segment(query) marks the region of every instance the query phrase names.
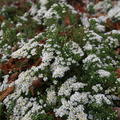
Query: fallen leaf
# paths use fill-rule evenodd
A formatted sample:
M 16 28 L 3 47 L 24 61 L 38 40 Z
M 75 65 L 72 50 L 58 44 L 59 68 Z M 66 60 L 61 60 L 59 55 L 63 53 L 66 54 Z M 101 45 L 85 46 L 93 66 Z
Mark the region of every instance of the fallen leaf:
M 120 55 L 120 48 L 118 47 L 115 51 L 116 55 Z
M 2 56 L 4 55 L 0 54 L 0 58 L 2 58 Z
M 115 24 L 114 22 L 114 28 L 118 30 L 120 30 L 120 22 L 116 22 Z
M 36 88 L 40 88 L 42 84 L 42 78 L 37 79 L 39 80 L 35 80 L 32 82 L 32 86 Z
M 72 33 L 70 32 L 59 32 L 59 35 L 63 36 L 70 35 Z
M 86 12 L 85 7 L 80 5 L 81 4 L 77 4 L 74 6 L 77 11 L 78 9 L 78 11 L 83 13 Z
M 12 75 L 10 75 L 8 79 L 8 83 L 10 83 L 14 81 L 18 78 L 19 73 L 17 72 L 13 73 Z
M 10 94 L 14 91 L 15 87 L 13 86 L 11 87 L 9 87 L 5 90 L 1 92 L 0 93 L 0 101 L 2 101 Z
M 40 40 L 39 43 L 41 44 L 45 44 L 47 42 L 44 40 Z
M 103 0 L 95 0 L 95 3 L 97 3 Z
M 40 58 L 38 59 L 37 60 L 33 65 L 36 66 L 40 65 L 42 61 L 42 59 Z
M 72 23 L 70 21 L 70 17 L 68 16 L 66 16 L 64 20 L 65 25 L 70 25 Z
M 117 112 L 118 117 L 117 120 L 120 120 L 120 107 L 114 107 L 113 110 Z
M 36 30 L 36 34 L 38 34 L 42 32 L 45 32 L 45 27 L 43 26 L 38 26 Z
M 34 95 L 35 97 L 35 89 L 32 85 L 31 87 L 30 85 L 29 90 L 33 97 Z
M 6 18 L 4 16 L 0 16 L 0 21 L 2 21 Z
M 67 0 L 67 2 L 73 6 L 76 10 L 83 13 L 86 12 L 85 7 L 86 9 L 86 4 L 81 0 Z
M 120 68 L 116 70 L 117 76 L 119 79 L 120 77 Z
M 112 20 L 108 18 L 106 21 L 106 27 L 111 30 L 113 29 L 120 30 L 120 22 L 113 22 Z
M 51 111 L 52 112 L 47 112 L 48 115 L 52 115 L 54 118 L 54 120 L 63 120 L 63 119 L 59 117 L 55 117 L 55 113 Z

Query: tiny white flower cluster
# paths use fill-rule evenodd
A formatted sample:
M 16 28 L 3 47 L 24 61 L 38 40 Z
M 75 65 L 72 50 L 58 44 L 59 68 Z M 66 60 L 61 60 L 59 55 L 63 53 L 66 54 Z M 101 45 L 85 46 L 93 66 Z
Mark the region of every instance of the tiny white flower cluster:
M 2 84 L 0 81 L 0 91 L 1 91 L 5 90 L 8 86 L 8 79 L 9 75 L 7 75 L 3 76 L 4 79 Z
M 105 31 L 105 26 L 99 24 L 98 23 L 96 27 L 98 31 L 103 32 Z
M 56 104 L 56 98 L 57 100 L 56 95 L 56 94 L 54 90 L 51 89 L 47 91 L 47 100 L 48 104 L 52 104 L 52 105 Z
M 103 90 L 103 86 L 102 88 L 101 84 L 97 84 L 93 86 L 92 87 L 92 88 L 96 93 Z
M 108 17 L 114 19 L 112 18 L 119 20 L 120 20 L 120 4 L 118 4 L 111 9 L 110 10 L 108 13 Z
M 96 102 L 94 103 L 102 105 L 103 103 L 104 102 L 109 105 L 112 104 L 110 100 L 111 99 L 109 99 L 103 94 L 96 94 L 98 95 L 93 95 L 91 100 L 93 101 L 91 102 Z
M 112 74 L 109 72 L 101 69 L 96 72 L 98 73 L 100 77 L 108 77 Z
M 31 69 L 21 73 L 18 78 L 15 82 L 16 89 L 16 93 L 18 91 L 20 91 L 24 93 L 28 94 L 29 90 L 29 86 L 33 83 L 31 82 L 37 79 L 34 75 L 35 73 L 32 69 L 31 67 Z
M 32 56 L 36 55 L 36 50 L 38 45 L 39 47 L 39 43 L 37 42 L 33 42 L 33 40 L 29 40 L 29 42 L 24 44 L 25 45 L 16 51 L 12 53 L 11 57 L 16 58 L 20 58 L 24 57 L 25 59 L 25 57 L 30 58 Z M 29 54 L 29 52 L 30 52 L 30 53 Z
M 46 41 L 48 42 L 44 45 L 44 49 L 42 50 L 42 54 L 41 59 L 42 57 L 42 64 L 38 67 L 42 70 L 44 70 L 46 66 L 49 66 L 51 64 L 51 65 L 50 70 L 51 68 L 52 73 L 52 77 L 55 78 L 59 77 L 59 78 L 64 76 L 65 72 L 67 72 L 69 70 L 69 66 L 73 63 L 77 63 L 75 59 L 74 61 L 74 58 L 69 58 L 65 60 L 61 55 L 61 54 L 66 54 L 67 57 L 68 55 L 69 54 L 65 51 L 66 52 L 62 53 L 61 52 L 60 50 L 56 50 L 60 48 L 63 49 L 64 51 L 64 47 L 62 48 L 58 45 L 56 44 L 55 43 L 53 47 L 49 42 L 53 41 L 54 40 L 50 39 Z M 80 57 L 84 55 L 83 51 L 81 49 L 77 43 L 70 41 L 71 42 L 67 42 L 65 45 L 65 48 L 69 48 L 69 52 L 73 54 L 74 55 L 78 55 Z M 49 63 L 53 60 L 55 61 L 52 63 L 53 64 Z M 56 54 L 57 56 L 54 55 Z
M 118 78 L 117 81 L 118 82 L 120 83 L 120 78 Z
M 107 36 L 106 43 L 107 41 L 109 46 L 114 48 L 118 46 L 119 42 L 118 39 L 114 38 L 110 36 L 108 38 Z
M 57 4 L 53 4 L 53 6 L 51 6 L 51 8 L 47 11 L 43 17 L 47 19 L 49 19 L 53 17 L 57 18 L 56 19 L 60 18 L 60 17 L 57 12 L 58 11 L 53 10 L 55 9 L 53 8 L 57 6 Z
M 34 15 L 33 16 L 37 13 L 38 8 L 37 10 L 37 5 L 33 4 L 32 5 L 30 9 L 29 8 L 30 15 Z
M 48 2 L 48 0 L 44 0 L 43 2 L 43 0 L 39 0 L 39 4 L 40 2 L 42 6 L 46 5 Z
M 3 30 L 0 30 L 0 38 L 3 34 Z
M 92 63 L 96 62 L 100 62 L 101 63 L 100 57 L 99 59 L 95 54 L 89 54 L 83 61 L 84 65 L 85 63 L 94 62 Z
M 38 104 L 35 98 L 30 98 L 30 99 L 26 97 L 27 98 L 23 98 L 21 95 L 21 93 L 25 93 L 27 95 L 29 91 L 29 88 L 32 83 L 32 81 L 36 80 L 37 79 L 34 75 L 37 70 L 38 70 L 37 68 L 33 66 L 31 69 L 21 73 L 20 74 L 18 77 L 18 79 L 14 82 L 11 84 L 15 85 L 15 89 L 14 93 L 11 94 L 7 96 L 5 100 L 4 101 L 5 106 L 6 104 L 7 109 L 11 103 L 11 101 L 16 101 L 15 104 L 13 111 L 13 115 L 11 116 L 11 120 L 22 120 L 20 119 L 24 120 L 28 119 L 28 120 L 32 117 L 30 116 L 34 114 L 33 113 L 37 112 L 42 109 L 42 106 Z
M 53 73 L 52 77 L 55 78 L 59 77 L 59 78 L 64 76 L 64 73 L 69 70 L 70 70 L 69 67 L 60 65 L 58 65 L 53 67 L 52 68 Z
M 105 12 L 109 10 L 112 6 L 111 0 L 103 0 L 105 1 L 101 1 L 97 3 L 94 7 L 94 8 L 96 11 L 100 11 L 101 9 L 101 12 Z
M 80 92 L 75 92 L 72 96 L 71 94 L 70 100 L 72 103 L 77 102 L 79 102 L 83 104 L 87 104 L 89 101 L 88 97 L 90 93 L 89 92 L 85 92 L 79 93 Z
M 97 41 L 95 42 L 101 43 L 103 38 L 103 37 L 96 33 L 92 30 L 85 30 L 86 35 L 88 38 L 90 42 Z
M 61 98 L 62 106 L 59 107 L 61 108 L 55 109 L 54 109 L 56 116 L 60 116 L 61 117 L 65 115 L 69 115 L 68 116 L 67 120 L 78 120 L 76 119 L 81 120 L 87 120 L 87 115 L 84 111 L 84 106 L 80 104 L 76 103 L 78 102 L 73 102 L 70 100 L 67 101 L 67 100 L 63 98 L 62 100 Z M 79 101 L 78 98 L 77 100 Z
M 88 41 L 83 48 L 84 48 L 85 52 L 87 50 L 92 50 L 93 48 L 89 41 Z
M 79 54 L 79 56 L 83 56 L 84 54 L 82 50 L 78 44 L 72 41 L 71 41 L 67 43 L 66 42 L 66 46 L 67 46 L 71 47 L 69 48 L 72 53 L 76 55 L 77 54 Z
M 27 98 L 20 97 L 16 100 L 16 104 L 13 110 L 13 115 L 11 119 L 11 120 L 15 119 L 13 120 L 22 120 L 20 119 L 25 120 L 27 119 L 28 120 L 30 119 L 31 120 L 31 115 L 36 112 L 40 111 L 43 107 L 37 103 L 35 98 L 29 98 L 31 99 Z
M 23 93 L 27 95 L 28 94 L 30 85 L 32 85 L 32 82 L 37 79 L 34 74 L 35 74 L 36 70 L 36 67 L 32 67 L 31 69 L 21 73 L 20 74 L 18 77 L 19 78 L 14 81 L 16 82 L 12 82 L 11 85 L 12 87 L 14 84 L 15 88 L 14 93 L 10 94 L 12 95 L 7 96 L 5 100 L 4 101 L 7 107 L 9 105 L 9 101 L 12 100 L 14 100 L 18 98 L 19 96 L 20 98 L 21 93 Z
M 74 76 L 66 80 L 66 82 L 62 84 L 58 92 L 58 96 L 64 96 L 62 95 L 66 96 L 70 96 L 70 95 L 72 91 L 73 89 L 73 91 L 77 91 L 81 88 L 83 88 L 87 85 L 86 84 L 79 82 L 77 82 L 77 80 L 76 76 Z

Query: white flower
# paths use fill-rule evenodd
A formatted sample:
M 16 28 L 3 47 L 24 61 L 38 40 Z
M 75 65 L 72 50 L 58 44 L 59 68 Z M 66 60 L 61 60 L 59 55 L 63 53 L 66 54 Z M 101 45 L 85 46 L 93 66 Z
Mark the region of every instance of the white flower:
M 105 26 L 99 24 L 98 23 L 96 27 L 100 32 L 104 32 L 105 30 Z
M 103 102 L 107 103 L 109 106 L 111 103 L 111 101 L 103 94 L 96 94 L 98 95 L 94 95 L 92 99 L 95 99 L 95 102 L 98 104 L 103 104 Z
M 91 46 L 90 42 L 87 42 L 85 46 L 83 48 L 86 50 L 92 50 L 92 44 Z
M 108 13 L 108 17 L 111 18 L 115 18 L 119 19 L 120 17 L 120 6 L 115 6 L 115 7 L 111 9 Z
M 120 78 L 119 78 L 117 80 L 120 84 Z
M 87 114 L 83 113 L 85 112 L 81 112 L 76 115 L 79 120 L 87 120 Z
M 71 94 L 71 92 L 72 88 L 70 87 L 75 81 L 76 83 L 76 76 L 74 76 L 72 77 L 68 79 L 67 79 L 65 83 L 63 83 L 58 92 L 59 97 L 60 96 L 64 95 L 67 96 Z
M 109 72 L 101 69 L 96 72 L 98 73 L 100 77 L 108 77 L 112 74 Z
M 69 70 L 69 67 L 65 67 L 61 65 L 57 65 L 59 66 L 54 66 L 52 67 L 53 75 L 52 76 L 53 78 L 62 77 L 64 76 L 65 72 Z
M 44 52 L 42 57 L 42 61 L 45 62 L 49 62 L 53 59 L 54 55 L 53 57 L 53 52 Z
M 38 1 L 42 4 L 40 5 L 46 5 L 48 2 L 48 0 L 40 0 Z
M 31 54 L 34 55 L 36 54 L 36 49 L 34 47 L 31 51 Z
M 72 41 L 71 41 L 67 43 L 66 42 L 66 46 L 69 46 L 70 51 L 74 54 L 77 55 L 75 54 L 79 54 L 81 56 L 85 55 L 84 54 L 84 53 L 78 44 Z
M 58 109 L 54 109 L 55 115 L 58 116 L 63 117 L 61 116 L 67 115 L 68 115 L 68 116 L 67 120 L 78 120 L 76 119 L 83 120 L 87 120 L 87 114 L 84 113 L 84 106 L 82 105 L 77 104 L 79 103 L 74 104 L 73 102 L 68 100 L 67 102 L 67 100 L 63 98 L 62 100 L 61 98 L 62 107 L 61 105 Z
M 35 15 L 37 11 L 37 5 L 33 4 L 32 5 L 32 6 L 29 11 L 31 15 Z
M 56 94 L 54 90 L 48 90 L 47 93 L 47 100 L 48 104 L 55 104 L 56 102 L 56 98 L 57 100 L 56 95 Z
M 83 61 L 83 63 L 95 62 L 99 61 L 97 62 L 101 62 L 100 58 L 98 58 L 95 54 L 91 54 L 87 56 Z
M 82 102 L 80 103 L 84 104 L 88 103 L 89 99 L 88 98 L 89 93 L 83 92 L 84 93 L 75 92 L 72 96 L 71 94 L 70 101 L 75 102 Z
M 91 26 L 90 25 L 88 18 L 89 17 L 83 16 L 81 19 L 83 26 L 87 27 Z
M 98 90 L 103 90 L 102 86 L 100 85 L 102 84 L 97 84 L 93 86 L 92 85 L 92 89 L 96 92 L 100 91 Z

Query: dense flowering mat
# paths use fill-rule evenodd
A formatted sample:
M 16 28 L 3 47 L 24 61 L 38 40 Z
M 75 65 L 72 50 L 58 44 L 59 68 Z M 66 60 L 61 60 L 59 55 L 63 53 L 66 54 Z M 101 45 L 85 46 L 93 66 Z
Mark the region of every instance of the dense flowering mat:
M 87 0 L 37 0 L 5 0 L 0 3 L 0 69 L 0 120 L 115 120 L 119 120 L 118 116 L 120 107 L 120 36 L 120 2 L 116 1 L 106 0 L 102 1 L 98 0 L 91 1 Z

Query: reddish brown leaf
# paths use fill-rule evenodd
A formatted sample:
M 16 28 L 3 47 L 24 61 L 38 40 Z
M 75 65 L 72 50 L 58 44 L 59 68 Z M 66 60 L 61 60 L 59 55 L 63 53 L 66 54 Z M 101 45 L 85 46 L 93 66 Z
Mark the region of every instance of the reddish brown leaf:
M 36 30 L 36 34 L 38 34 L 45 31 L 45 27 L 43 26 L 38 26 Z
M 60 32 L 59 35 L 63 36 L 70 35 L 72 33 L 70 32 Z
M 42 59 L 40 58 L 38 59 L 37 60 L 33 65 L 36 66 L 40 65 L 42 61 Z
M 30 85 L 29 90 L 33 97 L 34 95 L 35 97 L 35 90 L 33 86 L 31 86 Z
M 117 48 L 115 51 L 116 55 L 120 55 L 120 48 Z
M 13 48 L 12 46 L 12 50 L 13 52 L 17 50 L 18 48 L 18 46 L 14 46 Z
M 40 43 L 41 44 L 45 44 L 46 42 L 46 40 L 40 40 L 39 44 Z
M 9 87 L 5 90 L 1 92 L 0 93 L 0 101 L 2 101 L 10 94 L 14 91 L 15 87 L 13 86 L 11 87 Z
M 81 4 L 77 4 L 74 6 L 77 11 L 78 9 L 78 11 L 83 13 L 86 12 L 84 6 L 79 5 Z
M 107 19 L 106 22 L 106 27 L 110 29 L 111 31 L 113 29 L 120 30 L 120 22 L 114 22 L 110 19 Z
M 13 73 L 12 75 L 10 75 L 8 79 L 8 83 L 10 83 L 14 81 L 18 78 L 19 73 L 17 72 Z
M 2 21 L 6 18 L 4 16 L 0 16 L 0 21 Z
M 117 76 L 119 79 L 120 77 L 120 68 L 116 70 Z
M 42 78 L 37 79 L 39 80 L 35 80 L 32 82 L 32 86 L 36 88 L 40 88 L 42 84 Z
M 120 107 L 114 107 L 113 110 L 117 112 L 118 117 L 117 120 L 120 120 Z
M 63 120 L 63 119 L 59 117 L 55 117 L 55 113 L 51 111 L 52 112 L 47 112 L 48 115 L 52 115 L 54 118 L 54 120 Z
M 97 3 L 101 1 L 104 1 L 102 0 L 95 0 L 95 3 Z
M 65 25 L 70 25 L 72 23 L 70 21 L 70 17 L 68 16 L 66 16 L 64 20 Z
M 117 22 L 114 24 L 115 28 L 114 26 L 115 29 L 120 30 L 120 22 Z

